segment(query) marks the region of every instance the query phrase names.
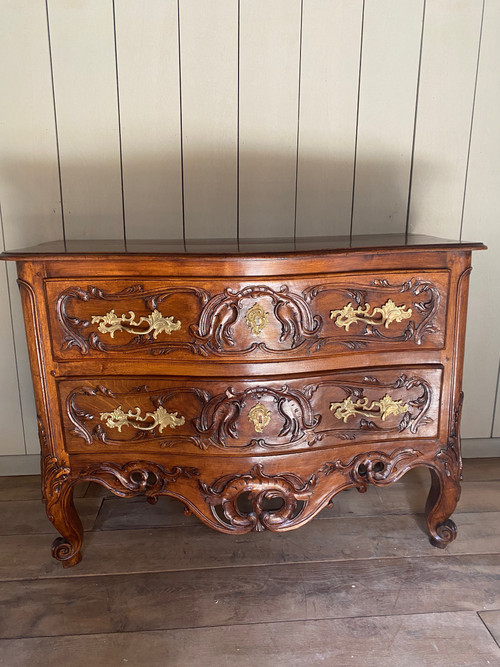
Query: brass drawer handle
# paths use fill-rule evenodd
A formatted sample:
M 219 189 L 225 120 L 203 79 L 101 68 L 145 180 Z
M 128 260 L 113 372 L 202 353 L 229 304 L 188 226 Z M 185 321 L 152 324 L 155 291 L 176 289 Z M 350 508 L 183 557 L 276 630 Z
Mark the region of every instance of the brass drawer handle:
M 161 406 L 153 412 L 146 412 L 144 416 L 141 416 L 141 409 L 137 407 L 125 413 L 120 405 L 110 413 L 100 413 L 100 420 L 106 422 L 106 426 L 110 428 L 117 428 L 120 433 L 123 426 L 132 426 L 136 429 L 144 431 L 149 431 L 159 426 L 159 432 L 162 433 L 163 429 L 169 427 L 173 429 L 184 424 L 186 419 L 182 416 L 178 416 L 178 412 L 169 413 L 165 408 Z M 141 426 L 138 422 L 145 422 L 152 417 L 153 423 L 146 426 Z
M 136 335 L 146 335 L 153 331 L 153 337 L 156 339 L 160 333 L 164 332 L 170 335 L 174 331 L 180 329 L 181 325 L 180 319 L 175 322 L 173 316 L 164 317 L 161 312 L 155 309 L 151 314 L 145 317 L 143 315 L 136 323 L 134 311 L 129 311 L 128 318 L 124 313 L 119 318 L 113 309 L 102 316 L 98 315 L 92 316 L 92 324 L 99 324 L 98 329 L 100 333 L 109 334 L 112 339 L 116 331 L 124 331 Z M 150 325 L 146 330 L 142 330 L 131 328 L 140 326 L 144 323 Z
M 389 415 L 398 415 L 403 414 L 409 411 L 409 404 L 402 404 L 402 400 L 395 401 L 388 393 L 381 400 L 373 401 L 368 407 L 368 398 L 363 398 L 359 399 L 355 402 L 349 397 L 340 403 L 331 403 L 330 410 L 334 412 L 334 416 L 346 423 L 349 417 L 358 415 L 372 418 L 377 417 L 384 421 Z
M 348 331 L 351 324 L 359 322 L 377 325 L 384 325 L 385 329 L 394 321 L 399 322 L 410 318 L 412 314 L 412 310 L 405 305 L 397 306 L 390 298 L 383 306 L 374 308 L 370 314 L 370 304 L 366 303 L 364 307 L 360 306 L 354 310 L 351 301 L 340 310 L 332 310 L 330 314 L 330 318 L 335 320 L 335 324 L 339 327 L 343 327 Z M 378 315 L 382 317 L 374 319 Z

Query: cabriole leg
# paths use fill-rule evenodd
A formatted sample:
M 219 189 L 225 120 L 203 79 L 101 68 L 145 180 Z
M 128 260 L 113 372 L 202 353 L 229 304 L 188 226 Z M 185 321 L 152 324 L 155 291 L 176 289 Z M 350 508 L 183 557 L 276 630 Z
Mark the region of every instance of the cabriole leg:
M 46 463 L 43 484 L 43 492 L 47 515 L 49 519 L 62 537 L 56 538 L 52 546 L 52 556 L 62 562 L 63 567 L 70 567 L 76 565 L 81 559 L 81 549 L 83 538 L 83 527 L 79 516 L 74 506 L 73 497 L 74 482 L 70 477 L 70 469 L 58 465 L 57 459 L 52 458 Z
M 435 469 L 431 467 L 431 488 L 427 499 L 425 512 L 428 529 L 430 533 L 430 541 L 432 545 L 440 548 L 444 548 L 456 538 L 457 530 L 455 523 L 450 518 L 455 509 L 460 496 L 460 485 L 458 476 L 456 480 L 450 473 L 449 475 L 443 466 Z

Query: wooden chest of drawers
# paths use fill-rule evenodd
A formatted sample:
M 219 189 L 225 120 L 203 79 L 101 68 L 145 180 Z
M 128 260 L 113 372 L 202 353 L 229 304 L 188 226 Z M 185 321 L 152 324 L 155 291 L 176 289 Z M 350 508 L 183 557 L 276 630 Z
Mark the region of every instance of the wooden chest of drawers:
M 471 251 L 482 244 L 461 244 L 423 237 L 386 236 L 376 238 L 320 239 L 233 248 L 217 242 L 194 245 L 192 249 L 160 242 L 119 248 L 110 242 L 50 244 L 4 254 L 2 258 L 17 261 L 38 413 L 42 458 L 43 493 L 48 516 L 62 536 L 53 544 L 53 555 L 67 567 L 80 561 L 83 531 L 72 501 L 74 484 L 86 480 L 99 482 L 121 497 L 145 494 L 152 503 L 162 494 L 177 498 L 211 528 L 228 533 L 297 528 L 315 516 L 343 488 L 391 484 L 416 465 L 430 468 L 432 482 L 425 512 L 432 543 L 442 548 L 455 538 L 456 528 L 450 517 L 459 498 L 461 467 L 459 432 L 464 334 Z

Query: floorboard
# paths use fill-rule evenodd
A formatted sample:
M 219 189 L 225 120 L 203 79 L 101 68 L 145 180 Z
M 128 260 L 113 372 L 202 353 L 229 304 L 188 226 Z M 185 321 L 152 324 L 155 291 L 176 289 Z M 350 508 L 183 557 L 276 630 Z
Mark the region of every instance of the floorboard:
M 500 610 L 492 610 L 490 611 L 484 611 L 479 614 L 482 620 L 497 643 L 500 648 Z
M 300 622 L 261 623 L 249 625 L 211 627 L 196 629 L 87 635 L 0 641 L 0 666 L 5 667 L 47 667 L 56 664 L 68 664 L 72 667 L 115 667 L 147 665 L 151 667 L 192 667 L 200 664 L 204 667 L 227 667 L 232 664 L 241 667 L 286 667 L 383 665 L 387 667 L 446 667 L 499 665 L 500 651 L 474 611 L 415 615 L 366 617 L 357 619 L 334 619 Z
M 488 609 L 500 609 L 500 554 L 455 557 L 355 560 L 321 563 L 301 563 L 270 566 L 226 568 L 121 575 L 65 577 L 55 580 L 43 579 L 0 583 L 0 597 L 4 602 L 0 616 L 0 637 L 5 638 L 107 632 L 132 632 L 146 630 L 333 618 Z
M 371 487 L 365 495 L 352 490 L 338 494 L 333 505 L 301 529 L 279 534 L 268 532 L 229 537 L 207 528 L 194 516 L 185 517 L 181 504 L 165 497 L 152 507 L 141 498 L 119 500 L 97 484 L 79 484 L 74 495 L 86 530 L 82 563 L 66 571 L 49 556 L 53 530 L 40 499 L 40 476 L 0 478 L 0 667 L 48 666 L 60 661 L 72 667 L 100 667 L 158 665 L 172 667 L 228 667 L 233 665 L 275 667 L 367 665 L 395 667 L 500 665 L 500 459 L 465 460 L 461 500 L 454 517 L 458 527 L 458 539 L 443 551 L 430 546 L 422 513 L 429 486 L 429 472 L 423 469 L 411 470 L 401 481 L 384 489 Z
M 52 534 L 56 536 L 57 532 L 47 519 L 44 504 L 39 500 L 17 500 L 19 501 L 0 502 L 0 535 L 11 535 Z M 84 530 L 91 530 L 94 526 L 102 502 L 101 498 L 80 498 L 75 498 L 75 504 L 83 524 Z

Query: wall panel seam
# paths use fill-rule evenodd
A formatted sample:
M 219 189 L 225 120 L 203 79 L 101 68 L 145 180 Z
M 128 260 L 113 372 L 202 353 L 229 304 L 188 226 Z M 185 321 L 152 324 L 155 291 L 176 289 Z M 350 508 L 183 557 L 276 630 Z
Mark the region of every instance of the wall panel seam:
M 27 450 L 22 399 L 19 373 L 16 342 L 13 318 L 12 302 L 7 263 L 4 264 L 5 271 L 6 283 L 9 308 L 10 325 L 13 344 L 14 358 L 16 373 L 16 378 L 20 411 L 22 432 L 22 436 L 25 454 L 26 456 L 28 454 Z M 0 225 L 3 249 L 5 250 L 5 238 L 1 202 L 0 204 Z
M 45 0 L 45 4 L 47 28 L 48 45 L 50 68 L 51 84 L 54 116 L 55 136 L 57 159 L 58 172 L 59 190 L 60 200 L 61 220 L 63 241 L 66 248 L 66 236 L 65 221 L 62 179 L 60 155 L 59 136 L 57 114 L 53 66 L 52 47 L 50 31 L 50 23 L 48 1 L 50 0 Z
M 354 143 L 353 168 L 352 189 L 350 227 L 350 237 L 352 237 L 355 193 L 356 170 L 357 160 L 358 134 L 360 101 L 361 79 L 363 46 L 364 29 L 365 9 L 365 0 L 363 0 L 362 9 L 361 29 L 360 38 L 359 66 L 358 73 L 358 84 L 356 110 L 356 125 Z
M 182 88 L 182 70 L 181 47 L 181 29 L 180 6 L 180 0 L 177 0 L 177 22 L 178 44 L 178 59 L 179 81 L 179 98 L 180 112 L 179 116 L 180 130 L 180 151 L 181 191 L 182 213 L 182 227 L 184 248 L 186 249 L 186 236 L 185 213 L 185 198 L 184 175 L 184 149 L 183 126 L 183 111 Z
M 465 169 L 464 185 L 461 214 L 459 239 L 462 240 L 463 225 L 465 208 L 469 166 L 473 129 L 475 108 L 477 87 L 480 59 L 483 28 L 485 4 L 485 0 L 482 0 L 482 9 L 478 45 L 474 86 L 473 92 L 470 124 L 466 162 Z
M 237 15 L 237 89 L 236 132 L 236 237 L 239 251 L 240 231 L 240 67 L 241 45 L 241 0 L 238 0 Z
M 295 185 L 294 204 L 294 243 L 296 239 L 297 223 L 297 209 L 298 187 L 299 161 L 300 122 L 301 90 L 302 66 L 303 27 L 303 0 L 301 0 L 300 13 L 299 49 L 298 76 L 297 107 L 297 122 L 296 145 Z
M 125 204 L 124 186 L 123 167 L 122 129 L 121 124 L 120 92 L 119 85 L 119 76 L 118 59 L 117 46 L 116 23 L 116 17 L 115 0 L 112 0 L 113 28 L 114 49 L 115 65 L 116 88 L 117 104 L 117 116 L 118 130 L 119 148 L 120 170 L 121 197 L 122 205 L 123 237 L 126 249 L 127 238 L 126 229 Z
M 423 0 L 422 22 L 420 42 L 419 58 L 417 74 L 417 79 L 415 101 L 415 106 L 411 152 L 410 159 L 410 165 L 408 191 L 407 209 L 405 231 L 405 235 L 408 235 L 409 231 L 409 222 L 411 202 L 411 197 L 413 177 L 414 160 L 416 140 L 416 134 L 418 111 L 418 106 L 420 87 L 421 68 L 422 60 L 424 34 L 426 5 L 427 0 Z
M 499 392 L 500 382 L 500 358 L 499 363 L 498 370 L 497 379 L 494 398 L 492 419 L 490 437 L 493 438 L 494 436 L 494 430 L 496 421 L 497 409 L 497 405 Z

